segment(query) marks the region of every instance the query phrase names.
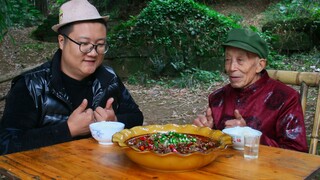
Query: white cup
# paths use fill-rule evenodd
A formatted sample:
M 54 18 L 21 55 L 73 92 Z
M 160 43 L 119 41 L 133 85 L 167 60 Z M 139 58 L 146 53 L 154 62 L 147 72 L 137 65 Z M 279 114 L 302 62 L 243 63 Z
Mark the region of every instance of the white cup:
M 124 129 L 124 124 L 120 122 L 108 121 L 103 121 L 99 122 L 91 123 L 89 126 L 91 133 L 94 139 L 95 139 L 100 143 L 98 144 L 107 145 L 113 144 L 112 139 L 112 137 L 115 133 L 120 131 Z
M 247 159 L 257 159 L 259 154 L 259 152 L 260 138 L 262 133 L 258 131 L 257 133 L 244 134 L 244 158 Z
M 222 130 L 222 131 L 227 134 L 231 136 L 233 141 L 233 148 L 239 150 L 244 150 L 244 134 L 255 133 L 260 134 L 261 132 L 252 128 L 247 126 L 243 127 L 242 127 L 236 126 L 238 127 L 226 128 Z

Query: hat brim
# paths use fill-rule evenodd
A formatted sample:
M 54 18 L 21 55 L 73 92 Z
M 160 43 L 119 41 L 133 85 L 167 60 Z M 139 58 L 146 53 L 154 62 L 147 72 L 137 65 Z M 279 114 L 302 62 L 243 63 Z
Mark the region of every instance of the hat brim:
M 238 41 L 228 41 L 230 42 L 223 43 L 222 46 L 229 46 L 238 48 L 251 52 L 257 54 L 260 58 L 264 58 L 263 57 L 258 50 L 251 46 L 245 43 Z
M 94 20 L 102 19 L 106 22 L 108 22 L 110 16 L 103 16 L 100 18 L 94 18 L 84 19 L 73 21 L 63 23 L 54 25 L 53 27 L 52 25 L 52 30 L 56 32 L 58 32 L 58 29 L 63 26 L 70 23 L 83 21 Z

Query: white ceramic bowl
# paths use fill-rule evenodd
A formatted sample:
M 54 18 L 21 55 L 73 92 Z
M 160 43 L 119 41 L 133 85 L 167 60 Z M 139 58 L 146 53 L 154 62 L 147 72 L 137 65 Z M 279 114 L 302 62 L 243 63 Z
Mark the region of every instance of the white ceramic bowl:
M 120 131 L 124 129 L 124 124 L 120 122 L 106 121 L 102 121 L 100 122 L 96 122 L 89 125 L 90 130 L 93 137 L 95 139 L 101 144 L 106 145 L 113 144 L 112 139 L 112 137 L 115 133 Z
M 232 147 L 235 149 L 239 150 L 243 150 L 244 148 L 244 135 L 247 134 L 251 134 L 259 136 L 263 135 L 262 134 L 260 131 L 253 129 L 252 128 L 247 126 L 245 127 L 241 127 L 237 126 L 237 127 L 223 129 L 222 132 L 223 132 L 231 136 L 232 137 L 233 145 Z

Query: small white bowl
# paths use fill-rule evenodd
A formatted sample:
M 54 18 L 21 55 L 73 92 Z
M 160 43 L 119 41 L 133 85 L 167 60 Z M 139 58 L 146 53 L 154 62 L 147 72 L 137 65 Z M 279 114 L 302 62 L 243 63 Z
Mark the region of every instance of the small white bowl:
M 123 130 L 125 125 L 124 124 L 120 122 L 108 121 L 103 121 L 99 122 L 96 122 L 89 125 L 90 130 L 93 137 L 95 139 L 100 143 L 98 144 L 107 145 L 113 144 L 112 139 L 112 137 L 115 133 L 120 131 Z
M 243 150 L 244 148 L 244 135 L 247 134 L 251 134 L 259 136 L 263 135 L 262 134 L 261 132 L 252 128 L 247 126 L 245 127 L 241 127 L 237 126 L 237 127 L 230 128 L 226 128 L 221 131 L 231 136 L 232 137 L 233 145 L 232 147 L 235 149 L 239 150 Z

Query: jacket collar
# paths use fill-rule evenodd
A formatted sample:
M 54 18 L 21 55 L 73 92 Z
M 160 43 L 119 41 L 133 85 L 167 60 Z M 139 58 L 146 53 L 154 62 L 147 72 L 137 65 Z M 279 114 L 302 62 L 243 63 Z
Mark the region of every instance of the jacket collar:
M 52 59 L 51 73 L 51 77 L 50 81 L 53 88 L 56 89 L 58 90 L 56 91 L 61 91 L 63 89 L 61 85 L 62 80 L 61 69 L 61 56 L 62 52 L 61 49 L 58 49 L 54 55 Z
M 251 94 L 258 90 L 259 89 L 264 86 L 269 79 L 269 76 L 266 70 L 264 70 L 266 69 L 262 70 L 260 74 L 261 78 L 257 81 L 246 88 L 245 89 L 241 89 L 237 88 L 238 89 L 233 88 L 237 93 L 244 94 Z M 230 84 L 229 86 L 231 87 Z

